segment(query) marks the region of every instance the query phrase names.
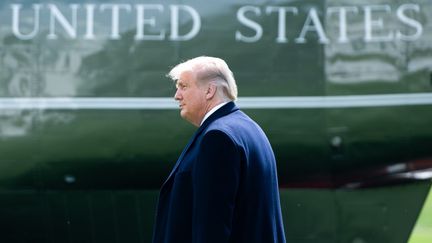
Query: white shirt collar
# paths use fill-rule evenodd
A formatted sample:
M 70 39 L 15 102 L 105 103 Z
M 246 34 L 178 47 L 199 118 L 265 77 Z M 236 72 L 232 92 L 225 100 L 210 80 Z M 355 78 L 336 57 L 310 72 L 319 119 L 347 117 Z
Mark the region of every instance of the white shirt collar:
M 203 124 L 206 119 L 220 108 L 224 105 L 228 103 L 229 102 L 224 102 L 222 103 L 218 105 L 217 105 L 210 110 L 210 111 L 206 113 L 202 121 L 201 122 L 200 127 Z

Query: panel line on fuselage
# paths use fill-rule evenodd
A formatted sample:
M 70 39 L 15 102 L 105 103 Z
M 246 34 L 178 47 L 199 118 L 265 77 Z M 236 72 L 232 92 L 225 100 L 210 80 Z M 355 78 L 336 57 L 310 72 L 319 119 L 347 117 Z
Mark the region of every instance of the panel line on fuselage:
M 252 97 L 240 97 L 236 102 L 240 108 L 247 109 L 291 109 L 336 108 L 375 107 L 400 106 L 423 105 L 432 105 L 432 93 L 406 93 L 402 94 L 358 95 L 336 96 L 316 96 Z M 6 97 L 0 99 L 0 109 L 36 109 L 69 110 L 92 109 L 125 110 L 166 110 L 179 109 L 178 105 L 174 99 L 169 97 L 94 97 L 90 98 L 78 97 L 51 97 L 17 98 Z

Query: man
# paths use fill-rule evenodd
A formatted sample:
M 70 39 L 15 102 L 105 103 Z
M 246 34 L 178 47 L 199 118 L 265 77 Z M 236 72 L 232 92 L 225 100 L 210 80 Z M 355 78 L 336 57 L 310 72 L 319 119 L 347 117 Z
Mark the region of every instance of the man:
M 176 83 L 177 90 L 174 98 L 179 102 L 180 116 L 199 128 L 183 151 L 168 178 L 162 186 L 159 198 L 153 239 L 153 243 L 223 243 L 227 242 L 238 243 L 262 243 L 285 242 L 279 196 L 275 158 L 269 142 L 264 133 L 258 125 L 236 107 L 233 101 L 237 98 L 237 88 L 232 72 L 222 59 L 202 56 L 192 59 L 178 65 L 171 70 L 169 75 Z

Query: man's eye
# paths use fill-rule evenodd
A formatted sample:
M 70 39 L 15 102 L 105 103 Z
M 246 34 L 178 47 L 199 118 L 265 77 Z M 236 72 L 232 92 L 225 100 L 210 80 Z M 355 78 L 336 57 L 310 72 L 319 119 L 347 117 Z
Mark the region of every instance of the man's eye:
M 176 84 L 176 88 L 179 89 L 183 89 L 187 86 L 184 84 Z

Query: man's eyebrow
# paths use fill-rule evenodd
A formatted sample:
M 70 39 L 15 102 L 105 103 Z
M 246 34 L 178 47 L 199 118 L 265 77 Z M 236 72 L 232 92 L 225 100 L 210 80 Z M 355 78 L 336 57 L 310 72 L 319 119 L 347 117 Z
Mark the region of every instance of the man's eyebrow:
M 179 79 L 180 80 L 177 80 L 175 84 L 177 86 L 181 86 L 179 85 L 184 86 L 185 85 L 184 81 L 183 81 Z

